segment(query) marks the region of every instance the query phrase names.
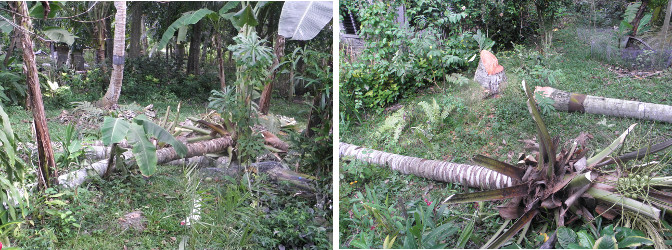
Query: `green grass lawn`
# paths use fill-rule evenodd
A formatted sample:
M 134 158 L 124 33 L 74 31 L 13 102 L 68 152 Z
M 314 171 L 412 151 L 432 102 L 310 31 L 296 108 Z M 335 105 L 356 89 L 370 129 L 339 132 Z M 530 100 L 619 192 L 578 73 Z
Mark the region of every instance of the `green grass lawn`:
M 605 97 L 672 105 L 671 87 L 672 73 L 669 69 L 656 77 L 642 79 L 619 76 L 609 70 L 607 65 L 591 58 L 589 47 L 576 38 L 576 27 L 571 27 L 556 32 L 552 51 L 544 55 L 523 46 L 497 53 L 500 64 L 504 66 L 509 82 L 498 97 L 482 100 L 473 92 L 482 90 L 474 83 L 463 86 L 434 87 L 422 90 L 413 97 L 399 101 L 404 108 L 407 123 L 396 142 L 392 131 L 377 132 L 395 112 L 368 112 L 361 124 L 341 123 L 340 132 L 341 141 L 365 147 L 403 155 L 462 163 L 473 164 L 470 160 L 476 153 L 514 164 L 519 153 L 527 153 L 522 140 L 535 138 L 536 132 L 533 121 L 527 109 L 521 84 L 522 79 L 533 86 L 548 86 L 567 91 Z M 502 202 L 474 203 L 448 206 L 444 211 L 437 204 L 452 194 L 466 191 L 460 185 L 430 181 L 414 176 L 405 176 L 390 170 L 341 158 L 340 175 L 340 229 L 340 247 L 381 247 L 387 235 L 393 234 L 386 226 L 398 222 L 404 225 L 418 219 L 404 217 L 409 211 L 428 206 L 425 199 L 435 207 L 433 221 L 436 226 L 451 224 L 442 235 L 446 237 L 443 241 L 449 248 L 458 247 L 476 248 L 482 246 L 503 222 L 494 208 Z M 633 123 L 638 123 L 635 134 L 629 137 L 623 152 L 629 152 L 647 143 L 657 143 L 672 136 L 672 125 L 663 123 L 598 115 L 552 111 L 542 114 L 551 136 L 559 136 L 561 147 L 584 131 L 595 137 L 588 142 L 589 155 L 605 147 Z M 535 222 L 521 242 L 521 246 L 536 247 L 540 244 L 539 237 L 548 231 L 552 218 L 544 218 L 548 221 Z M 431 104 L 434 98 L 443 110 L 454 107 L 445 119 L 432 123 L 419 103 L 424 101 Z M 376 213 L 390 215 L 389 219 L 377 220 Z M 429 138 L 430 144 L 424 143 L 420 133 Z M 398 236 L 396 244 L 402 244 L 403 236 Z M 470 79 L 474 72 L 462 72 Z M 471 222 L 474 227 L 473 233 L 467 230 Z M 431 227 L 425 227 L 423 233 L 431 232 Z M 667 166 L 663 171 L 672 172 Z M 666 162 L 668 157 L 658 158 Z

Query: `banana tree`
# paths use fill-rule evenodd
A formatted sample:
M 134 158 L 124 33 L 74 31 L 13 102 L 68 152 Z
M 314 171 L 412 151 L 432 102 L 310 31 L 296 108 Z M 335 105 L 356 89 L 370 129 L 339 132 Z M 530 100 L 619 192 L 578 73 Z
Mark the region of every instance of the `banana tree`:
M 637 220 L 652 222 L 647 225 L 658 225 L 665 211 L 672 211 L 672 194 L 659 188 L 670 184 L 672 177 L 659 177 L 654 174 L 664 165 L 655 163 L 637 166 L 630 166 L 625 163 L 629 161 L 643 158 L 651 154 L 662 150 L 672 145 L 672 139 L 667 141 L 616 157 L 610 157 L 624 142 L 626 137 L 634 128 L 636 124 L 632 125 L 605 149 L 591 157 L 586 156 L 586 150 L 575 142 L 569 150 L 558 148 L 560 139 L 551 137 L 534 100 L 532 92 L 523 80 L 523 87 L 527 96 L 527 107 L 535 123 L 539 141 L 539 154 L 535 157 L 528 157 L 527 161 L 516 166 L 480 155 L 472 159 L 478 164 L 512 179 L 512 184 L 507 187 L 480 192 L 456 194 L 447 198 L 444 203 L 449 204 L 510 199 L 505 205 L 498 207 L 500 216 L 507 220 L 518 219 L 507 231 L 501 230 L 483 247 L 490 248 L 499 248 L 529 224 L 539 215 L 546 214 L 555 219 L 558 227 L 564 226 L 571 214 L 590 220 L 592 216 L 587 205 L 579 200 L 594 199 L 598 201 L 595 209 L 603 214 L 616 210 L 624 216 L 635 216 Z M 617 163 L 617 171 L 607 171 L 601 167 Z M 658 240 L 656 246 L 664 247 L 662 240 Z M 662 239 L 659 235 L 653 239 Z
M 312 40 L 332 19 L 332 14 L 333 5 L 331 1 L 320 2 L 314 1 L 298 1 L 294 2 L 286 2 L 283 6 L 278 27 L 278 32 L 274 49 L 276 57 L 271 68 L 272 74 L 268 83 L 264 86 L 259 103 L 261 114 L 267 114 L 270 106 L 270 102 L 273 85 L 273 81 L 275 77 L 276 71 L 279 65 L 279 61 L 284 55 L 285 38 L 295 40 Z
M 130 123 L 120 118 L 115 118 L 105 117 L 104 121 L 101 127 L 102 136 L 102 140 L 105 146 L 112 146 L 112 152 L 118 151 L 115 145 L 127 137 L 132 147 L 132 151 L 141 172 L 145 176 L 152 176 L 156 171 L 158 163 L 157 152 L 156 146 L 149 141 L 148 134 L 154 137 L 160 142 L 165 142 L 172 145 L 179 157 L 183 157 L 187 155 L 187 147 L 181 142 L 176 139 L 167 131 L 151 121 L 145 115 L 141 115 L 133 119 L 133 123 Z

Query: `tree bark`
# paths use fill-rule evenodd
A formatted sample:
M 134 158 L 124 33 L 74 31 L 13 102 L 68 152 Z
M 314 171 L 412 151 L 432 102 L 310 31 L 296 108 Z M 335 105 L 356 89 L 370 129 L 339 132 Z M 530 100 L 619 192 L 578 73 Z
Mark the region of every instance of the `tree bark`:
M 633 36 L 637 36 L 638 34 L 638 27 L 641 20 L 644 16 L 645 11 L 648 4 L 648 0 L 642 0 L 642 4 L 641 4 L 639 9 L 638 12 L 637 12 L 632 24 L 633 26 L 632 34 Z
M 131 18 L 132 16 L 131 23 L 130 40 L 129 53 L 129 58 L 136 58 L 141 56 L 141 42 L 142 30 L 143 12 L 144 2 L 140 1 L 134 2 L 131 6 Z
M 550 98 L 556 102 L 552 105 L 558 110 L 570 112 L 583 112 L 588 113 L 641 119 L 667 122 L 672 124 L 672 106 L 657 104 L 600 97 L 567 92 L 549 87 L 537 87 L 535 92 L 539 91 L 545 96 Z
M 101 99 L 100 106 L 109 108 L 113 105 L 117 104 L 121 91 L 123 77 L 125 48 L 125 38 L 126 16 L 126 2 L 122 1 L 115 1 L 114 5 L 117 10 L 115 17 L 114 53 L 113 58 L 113 69 L 108 89 L 104 97 Z
M 274 52 L 276 56 L 273 61 L 271 68 L 273 71 L 270 77 L 269 81 L 264 88 L 262 92 L 261 97 L 259 102 L 260 112 L 265 115 L 267 114 L 270 106 L 270 102 L 272 94 L 273 84 L 278 70 L 276 68 L 279 64 L 279 60 L 284 56 L 285 42 L 285 38 L 278 34 L 276 37 L 276 41 L 274 44 Z
M 105 62 L 106 52 L 107 22 L 104 18 L 108 11 L 108 2 L 98 2 L 91 12 L 90 16 L 96 20 L 97 20 L 93 27 L 93 31 L 95 39 L 96 59 L 96 63 L 100 64 Z M 105 65 L 102 66 L 105 67 Z
M 211 40 L 211 33 L 210 31 L 206 31 L 203 35 L 206 37 L 204 38 L 202 44 L 201 49 L 200 64 L 198 65 L 207 65 L 207 56 Z
M 31 29 L 32 25 L 28 13 L 28 8 L 25 1 L 16 2 L 18 14 L 15 18 L 20 20 L 19 24 L 23 29 L 19 30 L 21 42 L 23 54 L 24 66 L 24 72 L 26 76 L 26 82 L 28 86 L 29 94 L 32 104 L 32 110 L 35 127 L 36 141 L 38 145 L 39 159 L 38 175 L 39 187 L 47 189 L 50 185 L 50 176 L 57 176 L 57 171 L 45 115 L 42 97 L 33 48 L 32 41 L 28 32 L 24 32 Z
M 177 63 L 176 68 L 177 71 L 180 72 L 182 71 L 182 68 L 184 60 L 184 44 L 182 43 L 176 43 L 175 45 L 175 49 L 174 51 L 176 63 Z
M 668 1 L 668 5 L 667 8 L 663 25 L 662 30 L 665 38 L 667 35 L 669 28 L 670 21 L 672 14 L 672 0 L 670 1 Z
M 112 32 L 112 22 L 110 21 L 106 21 L 105 24 L 105 34 L 106 32 L 105 41 L 105 58 L 109 58 L 112 59 L 113 57 L 113 40 L 114 35 Z M 106 63 L 111 64 L 111 60 Z M 109 38 L 112 37 L 112 39 Z
M 190 42 L 189 53 L 187 65 L 187 73 L 190 74 L 198 75 L 200 70 L 200 59 L 199 61 L 200 51 L 201 40 L 202 26 L 203 20 L 197 22 L 193 27 L 192 34 Z
M 220 89 L 223 90 L 226 88 L 225 72 L 224 67 L 224 61 L 223 56 L 224 56 L 222 40 L 222 36 L 220 32 L 216 30 L 217 34 L 215 40 L 217 49 L 217 53 L 218 73 L 220 85 Z
M 109 170 L 107 168 L 108 160 L 104 159 L 84 168 L 58 177 L 59 183 L 63 186 L 72 188 L 80 185 L 86 181 L 89 175 L 89 172 L 94 172 L 100 176 L 104 175 L 106 171 L 113 171 L 113 169 Z M 230 146 L 234 146 L 234 141 L 229 137 L 221 137 L 212 140 L 199 142 L 186 145 L 188 149 L 186 158 L 203 155 L 207 153 L 212 153 L 225 151 Z M 179 157 L 173 147 L 158 149 L 156 153 L 157 154 L 158 164 L 163 164 L 180 158 Z M 134 164 L 133 153 L 129 150 L 122 154 L 121 157 L 124 161 L 126 165 L 130 165 Z
M 17 41 L 19 37 L 18 34 L 17 30 L 15 27 L 14 30 L 11 34 L 11 41 L 7 51 L 5 54 L 5 59 L 4 57 L 3 66 L 6 68 L 8 66 L 10 58 L 12 57 L 13 52 L 17 45 Z
M 340 158 L 347 157 L 351 157 L 372 164 L 383 166 L 387 166 L 391 169 L 406 174 L 410 174 L 437 181 L 456 183 L 472 187 L 479 187 L 485 189 L 497 189 L 512 186 L 512 178 L 480 166 L 467 165 L 448 162 L 443 161 L 429 160 L 419 158 L 388 153 L 380 151 L 369 149 L 346 143 L 340 143 L 339 154 Z

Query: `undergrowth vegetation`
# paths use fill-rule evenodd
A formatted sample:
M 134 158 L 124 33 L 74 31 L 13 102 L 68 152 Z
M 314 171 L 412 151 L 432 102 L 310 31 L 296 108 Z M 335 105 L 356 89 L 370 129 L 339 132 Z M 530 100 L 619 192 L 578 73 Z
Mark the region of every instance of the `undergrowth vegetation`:
M 529 143 L 537 140 L 534 131 L 534 122 L 529 116 L 520 82 L 524 80 L 531 86 L 548 86 L 577 93 L 661 104 L 672 105 L 667 89 L 672 76 L 669 68 L 653 76 L 641 77 L 625 74 L 617 68 L 619 62 L 606 60 L 594 49 L 600 46 L 586 37 L 603 35 L 592 31 L 587 25 L 605 26 L 619 23 L 625 8 L 615 3 L 598 1 L 597 12 L 590 10 L 591 5 L 584 3 L 567 8 L 553 38 L 553 46 L 547 49 L 534 45 L 532 27 L 523 25 L 522 30 L 530 29 L 527 39 L 511 39 L 500 45 L 501 33 L 490 32 L 491 39 L 498 42 L 494 47 L 500 49 L 496 54 L 508 77 L 508 83 L 496 98 L 481 99 L 480 86 L 472 81 L 461 84 L 447 84 L 440 78 L 422 81 L 394 79 L 390 84 L 423 85 L 394 92 L 398 96 L 386 102 L 377 96 L 365 94 L 379 83 L 374 78 L 354 70 L 357 63 L 369 65 L 368 70 L 379 67 L 376 60 L 341 63 L 341 104 L 340 137 L 343 142 L 392 153 L 428 159 L 475 165 L 470 159 L 478 153 L 514 165 L 521 153 L 529 154 L 533 149 Z M 488 240 L 505 222 L 495 209 L 504 202 L 474 202 L 458 205 L 441 204 L 445 198 L 457 193 L 480 191 L 464 187 L 458 183 L 441 183 L 403 174 L 345 157 L 340 159 L 339 192 L 340 247 L 347 248 L 478 248 L 486 244 Z M 622 152 L 629 152 L 643 146 L 660 142 L 672 136 L 672 129 L 666 123 L 610 117 L 599 115 L 555 111 L 552 99 L 536 96 L 536 100 L 550 134 L 563 138 L 573 138 L 582 133 L 590 134 L 586 148 L 602 149 L 634 122 L 640 127 L 627 137 Z M 643 225 L 635 226 L 632 214 L 607 219 L 592 211 L 595 219 L 590 226 L 579 222 L 560 229 L 555 248 L 629 247 L 650 248 L 655 243 L 669 245 L 672 234 L 668 218 L 653 226 L 659 230 L 657 234 Z M 557 227 L 552 216 L 537 219 L 507 244 L 504 248 L 537 248 L 550 237 Z M 465 6 L 470 18 L 463 19 L 472 24 L 505 21 L 510 12 L 503 11 L 504 20 L 487 14 L 489 9 L 475 3 Z M 669 154 L 648 159 L 662 162 L 656 175 L 665 176 L 672 172 L 669 166 Z M 453 69 L 444 65 L 439 69 L 459 73 L 467 77 L 473 75 L 475 64 Z M 455 4 L 451 11 L 460 12 L 459 5 Z M 361 54 L 373 53 L 367 46 Z M 607 34 L 610 44 L 615 35 Z M 358 93 L 348 86 L 359 86 Z M 387 72 L 379 76 L 384 77 L 394 74 Z M 586 13 L 595 15 L 585 20 Z M 366 105 L 374 102 L 385 104 Z M 608 167 L 605 171 L 616 171 Z

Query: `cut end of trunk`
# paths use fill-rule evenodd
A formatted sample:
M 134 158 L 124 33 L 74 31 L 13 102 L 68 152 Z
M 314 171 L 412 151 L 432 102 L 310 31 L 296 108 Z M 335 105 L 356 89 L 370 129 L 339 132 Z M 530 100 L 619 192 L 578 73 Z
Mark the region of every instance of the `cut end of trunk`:
M 539 93 L 544 96 L 550 98 L 552 94 L 555 90 L 554 88 L 550 87 L 546 87 L 536 86 L 535 89 L 535 93 Z

